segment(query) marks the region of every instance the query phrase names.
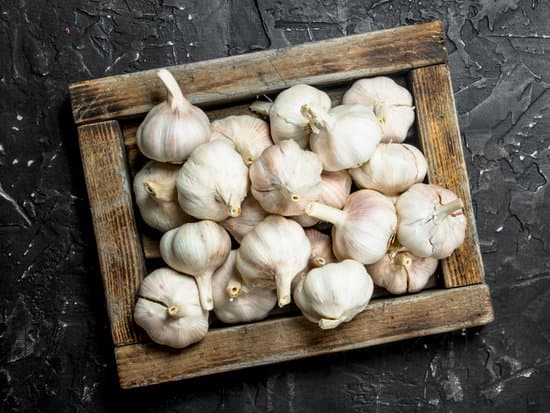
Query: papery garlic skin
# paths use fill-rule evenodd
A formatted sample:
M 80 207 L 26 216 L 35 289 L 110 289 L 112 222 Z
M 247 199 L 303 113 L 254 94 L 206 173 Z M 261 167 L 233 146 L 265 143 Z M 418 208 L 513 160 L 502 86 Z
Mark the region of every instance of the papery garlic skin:
M 365 309 L 369 302 L 374 288 L 373 282 L 365 267 L 355 260 L 345 260 L 339 263 L 330 263 L 322 267 L 311 270 L 307 275 L 301 278 L 293 292 L 294 301 L 305 317 L 310 321 L 318 324 L 321 329 L 332 329 L 344 322 L 348 322 Z
M 311 246 L 311 256 L 308 265 L 308 270 L 312 268 L 324 266 L 329 263 L 336 262 L 337 260 L 333 252 L 331 238 L 327 235 L 315 229 L 309 228 L 304 230 L 305 234 L 309 241 Z
M 269 126 L 264 120 L 248 115 L 240 115 L 238 116 L 229 116 L 212 122 L 211 127 L 212 131 L 211 140 L 220 139 L 226 139 L 230 141 L 234 144 L 237 151 L 242 157 L 244 162 L 248 166 L 259 157 L 264 150 L 273 144 L 270 137 Z
M 422 152 L 412 145 L 395 143 L 380 143 L 371 157 L 369 161 L 357 168 L 350 169 L 349 172 L 358 188 L 374 189 L 386 195 L 397 195 L 405 191 L 414 184 L 423 181 L 427 172 L 427 162 Z
M 341 210 L 317 203 L 310 204 L 306 209 L 306 214 L 333 224 L 332 235 L 333 252 L 339 260 L 348 259 L 353 259 L 364 264 L 370 264 L 378 261 L 384 256 L 395 234 L 397 223 L 397 217 L 394 205 L 388 198 L 378 192 L 371 190 L 359 190 L 351 194 L 346 201 L 343 210 Z
M 249 187 L 248 170 L 241 157 L 235 150 L 233 145 L 229 142 L 224 140 L 215 140 L 198 147 L 181 167 L 176 180 L 179 204 L 186 213 L 197 218 L 217 221 L 221 221 L 230 216 L 239 216 L 241 211 L 241 204 L 248 192 Z
M 193 222 L 194 218 L 186 214 L 180 207 L 177 200 L 176 179 L 179 168 L 177 165 L 170 164 L 153 161 L 149 161 L 136 175 L 134 179 L 133 186 L 136 202 L 141 216 L 144 222 L 151 227 L 160 231 L 165 232 L 188 222 Z
M 274 308 L 277 303 L 277 295 L 273 289 L 265 289 L 247 286 L 236 268 L 236 259 L 237 253 L 234 249 L 230 253 L 225 263 L 214 273 L 212 278 L 213 288 L 214 310 L 217 318 L 224 323 L 235 323 L 256 321 L 266 318 L 270 311 Z
M 379 120 L 383 131 L 383 136 L 381 142 L 385 143 L 394 142 L 402 142 L 406 139 L 408 131 L 414 122 L 415 117 L 412 96 L 407 89 L 399 85 L 393 80 L 387 77 L 375 77 L 357 80 L 348 91 L 344 94 L 342 102 L 346 105 L 364 105 L 372 109 Z
M 183 348 L 201 340 L 206 334 L 209 328 L 208 319 L 208 312 L 201 307 L 196 283 L 193 278 L 179 273 L 169 268 L 161 268 L 154 271 L 144 278 L 140 287 L 134 311 L 134 319 L 137 325 L 143 328 L 151 339 L 156 343 L 176 348 Z
M 301 109 L 305 115 L 310 118 L 312 132 L 310 138 L 310 144 L 312 151 L 318 155 L 322 162 L 324 171 L 336 171 L 358 167 L 370 159 L 382 137 L 382 129 L 371 108 L 359 105 L 344 105 L 335 107 L 326 114 L 318 112 L 306 105 Z
M 414 254 L 420 257 L 430 257 L 442 259 L 447 257 L 465 241 L 466 219 L 463 212 L 463 203 L 454 192 L 434 184 L 427 184 L 417 183 L 399 197 L 395 205 L 399 218 L 397 237 L 400 243 Z
M 309 144 L 310 127 L 308 118 L 302 114 L 301 109 L 302 105 L 308 105 L 323 113 L 328 111 L 331 106 L 331 101 L 329 96 L 324 92 L 311 86 L 303 84 L 299 84 L 291 87 L 283 91 L 278 95 L 273 103 L 261 102 L 255 102 L 249 107 L 252 111 L 269 116 L 271 132 L 271 136 L 274 143 L 278 143 L 284 140 L 291 139 L 295 141 L 302 149 L 306 149 Z
M 344 205 L 345 202 L 351 191 L 352 180 L 347 171 L 334 171 L 336 172 L 323 171 L 321 178 L 321 190 L 318 202 L 335 208 L 341 209 Z M 319 223 L 318 219 L 311 217 L 306 214 L 292 217 L 293 221 L 294 220 L 304 227 L 309 227 Z
M 137 145 L 140 151 L 148 158 L 161 162 L 182 163 L 196 147 L 209 141 L 211 132 L 209 119 L 201 109 L 191 104 L 183 95 L 176 81 L 170 72 L 165 69 L 161 69 L 157 72 L 168 91 L 168 100 L 155 106 L 147 115 L 139 127 L 136 134 Z
M 302 150 L 294 140 L 285 140 L 266 149 L 262 154 L 250 167 L 251 193 L 265 211 L 285 216 L 293 216 L 302 214 L 305 207 L 309 202 L 318 200 L 321 189 L 321 181 L 322 165 L 320 160 L 313 152 Z
M 198 286 L 201 304 L 205 310 L 213 309 L 212 286 L 211 280 L 213 272 L 224 263 L 231 249 L 231 239 L 225 230 L 213 221 L 200 221 L 195 223 L 188 223 L 167 232 L 162 237 L 160 243 L 161 258 L 172 268 L 195 277 Z
M 269 214 L 264 210 L 253 196 L 249 195 L 244 201 L 241 206 L 241 214 L 237 217 L 230 217 L 218 223 L 223 227 L 231 234 L 236 241 L 240 243 L 245 235 L 249 232 Z
M 392 294 L 398 295 L 408 293 L 415 293 L 420 291 L 425 288 L 437 269 L 438 263 L 437 259 L 430 257 L 418 257 L 407 251 L 397 253 L 389 251 L 382 259 L 373 264 L 367 265 L 367 269 L 375 284 L 385 289 Z
M 291 284 L 294 277 L 306 268 L 311 252 L 311 247 L 302 227 L 294 221 L 278 216 L 270 215 L 243 238 L 237 253 L 237 269 L 247 284 L 259 288 L 277 289 L 278 303 L 281 308 L 291 302 Z

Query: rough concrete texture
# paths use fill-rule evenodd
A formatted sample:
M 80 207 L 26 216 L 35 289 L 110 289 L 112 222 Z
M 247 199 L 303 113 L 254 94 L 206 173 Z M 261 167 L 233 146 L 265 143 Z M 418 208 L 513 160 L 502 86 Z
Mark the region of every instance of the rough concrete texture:
M 269 0 L 86 0 L 1 1 L 0 10 L 0 256 L 2 264 L 0 295 L 0 411 L 113 411 L 118 408 L 143 412 L 194 411 L 381 411 L 463 412 L 479 411 L 550 412 L 550 185 L 550 66 L 547 61 L 550 49 L 550 5 L 547 0 L 413 1 L 403 0 L 307 0 L 300 2 Z M 432 20 L 441 18 L 446 24 L 451 68 L 484 261 L 496 311 L 496 321 L 485 328 L 406 341 L 400 343 L 124 392 L 118 388 L 92 229 L 77 142 L 68 102 L 67 85 L 72 81 L 190 62 Z

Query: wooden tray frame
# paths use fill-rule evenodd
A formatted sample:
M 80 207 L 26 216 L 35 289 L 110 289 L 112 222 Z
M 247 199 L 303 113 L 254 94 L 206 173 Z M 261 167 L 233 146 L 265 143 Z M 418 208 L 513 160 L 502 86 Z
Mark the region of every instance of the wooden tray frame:
M 131 145 L 120 125 L 128 118 L 142 118 L 148 110 L 164 99 L 164 91 L 153 70 L 86 81 L 69 85 L 74 119 L 77 125 L 82 159 L 92 216 L 120 383 L 122 388 L 130 388 L 362 347 L 487 324 L 494 319 L 489 289 L 484 282 L 484 272 L 475 225 L 468 180 L 447 60 L 442 23 L 437 21 L 291 47 L 171 67 L 172 72 L 192 102 L 207 109 L 226 105 L 222 112 L 232 113 L 231 106 L 240 107 L 260 94 L 272 94 L 298 83 L 306 83 L 318 86 L 331 86 L 369 76 L 405 73 L 415 100 L 418 138 L 429 165 L 428 180 L 454 190 L 463 200 L 468 224 L 465 243 L 449 258 L 442 262 L 444 288 L 398 297 L 373 300 L 366 310 L 351 322 L 329 331 L 323 331 L 300 316 L 285 317 L 249 324 L 211 330 L 202 342 L 180 351 L 174 351 L 151 343 L 133 321 L 132 316 L 137 290 L 146 273 L 144 252 L 134 213 L 128 158 L 132 156 Z

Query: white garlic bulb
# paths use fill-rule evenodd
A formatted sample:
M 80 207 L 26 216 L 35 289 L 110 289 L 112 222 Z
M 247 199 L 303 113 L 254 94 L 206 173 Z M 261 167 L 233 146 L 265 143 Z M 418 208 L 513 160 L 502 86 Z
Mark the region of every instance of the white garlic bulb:
M 220 139 L 226 139 L 230 141 L 234 144 L 237 151 L 242 157 L 247 166 L 257 159 L 265 149 L 273 144 L 270 137 L 269 126 L 264 120 L 252 116 L 244 115 L 238 116 L 230 116 L 214 121 L 211 125 L 212 131 L 211 140 Z
M 349 171 L 356 185 L 361 188 L 374 189 L 386 195 L 396 195 L 402 193 L 414 184 L 423 181 L 427 172 L 427 163 L 425 158 L 421 151 L 412 145 L 395 143 L 382 143 L 377 146 L 375 151 L 368 162 L 357 168 L 350 169 Z
M 293 221 L 279 216 L 269 215 L 243 238 L 237 253 L 237 269 L 247 284 L 260 288 L 277 289 L 278 303 L 281 308 L 291 301 L 291 284 L 294 277 L 306 268 L 310 257 L 311 249 L 309 241 L 300 225 Z
M 333 250 L 336 257 L 340 260 L 350 258 L 365 264 L 371 264 L 381 259 L 386 252 L 395 234 L 397 223 L 396 211 L 393 203 L 380 193 L 372 190 L 358 190 L 349 196 L 342 210 L 317 203 L 311 203 L 306 209 L 306 214 L 333 224 L 332 235 Z
M 211 280 L 213 272 L 225 262 L 231 249 L 231 241 L 229 236 L 223 228 L 214 222 L 210 221 L 200 221 L 195 223 L 188 223 L 167 232 L 161 237 L 160 246 L 161 257 L 170 267 L 178 271 L 195 277 L 198 286 L 201 304 L 205 310 L 213 309 L 212 286 Z
M 225 228 L 235 239 L 236 241 L 240 243 L 243 237 L 255 227 L 259 222 L 263 221 L 268 214 L 260 205 L 253 196 L 249 195 L 242 204 L 241 209 L 241 214 L 237 217 L 230 217 L 218 223 Z
M 350 193 L 352 182 L 351 176 L 345 170 L 332 172 L 323 171 L 321 177 L 321 190 L 318 202 L 335 208 L 341 209 Z M 319 223 L 318 219 L 311 217 L 306 214 L 302 214 L 302 215 L 290 217 L 304 227 L 309 227 Z
M 160 268 L 151 273 L 142 281 L 134 311 L 134 319 L 137 325 L 143 328 L 151 339 L 156 343 L 176 348 L 183 348 L 204 338 L 209 328 L 208 319 L 208 312 L 201 307 L 197 287 L 194 279 L 167 268 Z
M 399 217 L 399 223 L 397 233 L 397 237 L 400 243 L 414 254 L 420 257 L 433 257 L 439 259 L 445 258 L 451 255 L 453 251 L 463 243 L 465 238 L 466 220 L 462 209 L 463 203 L 454 192 L 434 184 L 425 184 L 419 183 L 414 185 L 401 195 L 398 199 L 395 206 Z
M 186 213 L 200 219 L 207 219 L 215 221 L 225 220 L 228 216 L 239 216 L 241 211 L 241 204 L 248 192 L 249 185 L 248 170 L 241 157 L 235 150 L 233 145 L 229 142 L 224 140 L 214 140 L 195 149 L 178 173 L 176 181 L 178 193 L 178 200 L 181 207 Z
M 365 309 L 369 302 L 373 292 L 373 282 L 365 267 L 355 260 L 345 260 L 339 263 L 330 263 L 322 267 L 311 270 L 306 276 L 302 277 L 296 286 L 293 295 L 296 304 L 306 318 L 310 321 L 318 324 L 320 328 L 325 329 L 335 328 L 344 322 L 348 322 Z
M 300 215 L 307 204 L 318 199 L 321 189 L 321 180 L 322 164 L 318 157 L 312 152 L 301 149 L 294 140 L 285 140 L 266 149 L 262 154 L 250 167 L 251 192 L 263 209 L 271 213 L 287 216 Z
M 329 263 L 336 262 L 337 260 L 333 253 L 331 240 L 329 236 L 315 229 L 310 228 L 304 230 L 305 234 L 310 242 L 311 250 L 310 260 L 308 265 L 308 269 L 320 267 Z
M 437 259 L 430 257 L 418 257 L 407 251 L 399 252 L 395 252 L 390 250 L 382 259 L 373 264 L 367 265 L 367 270 L 372 277 L 375 284 L 385 289 L 392 294 L 397 294 L 414 293 L 420 291 L 425 288 L 437 269 L 438 263 Z
M 371 108 L 359 105 L 344 105 L 335 107 L 327 113 L 321 112 L 305 104 L 301 110 L 310 120 L 312 132 L 310 138 L 311 149 L 320 157 L 325 171 L 337 171 L 357 167 L 370 159 L 382 137 L 382 129 Z
M 211 132 L 208 117 L 201 109 L 191 104 L 183 95 L 176 81 L 170 72 L 165 69 L 161 69 L 157 73 L 169 93 L 168 100 L 155 106 L 146 116 L 137 131 L 136 136 L 138 149 L 147 157 L 161 162 L 182 163 L 194 149 L 200 145 L 209 141 Z
M 219 320 L 226 323 L 234 323 L 254 321 L 264 319 L 275 306 L 277 302 L 277 295 L 273 289 L 265 289 L 247 286 L 238 272 L 236 268 L 236 259 L 237 253 L 234 249 L 230 253 L 226 261 L 213 275 L 212 281 L 213 285 L 214 313 Z
M 412 97 L 409 91 L 405 88 L 399 85 L 393 80 L 387 77 L 376 77 L 357 80 L 352 86 L 343 96 L 343 104 L 348 105 L 364 105 L 372 109 L 379 120 L 381 124 L 383 132 L 382 142 L 386 143 L 391 142 L 401 142 L 405 140 L 409 129 L 412 125 L 415 119 Z
M 250 107 L 252 111 L 269 116 L 271 131 L 271 137 L 275 143 L 288 139 L 296 141 L 301 148 L 304 149 L 308 148 L 310 130 L 309 123 L 309 119 L 302 114 L 301 108 L 304 104 L 316 109 L 320 113 L 327 112 L 331 106 L 331 101 L 329 96 L 324 92 L 311 86 L 303 84 L 299 84 L 291 87 L 283 91 L 278 95 L 273 103 L 262 102 L 258 101 L 253 103 Z
M 170 164 L 153 161 L 149 161 L 136 175 L 134 179 L 133 186 L 136 202 L 142 218 L 145 223 L 151 227 L 163 232 L 167 231 L 188 222 L 194 221 L 194 218 L 186 214 L 180 207 L 177 200 L 176 179 L 179 168 L 177 165 Z

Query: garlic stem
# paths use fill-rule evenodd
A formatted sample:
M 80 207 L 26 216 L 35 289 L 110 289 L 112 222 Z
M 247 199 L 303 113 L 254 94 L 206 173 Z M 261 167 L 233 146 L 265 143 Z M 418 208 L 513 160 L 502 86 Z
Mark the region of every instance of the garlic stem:
M 278 304 L 280 308 L 290 303 L 291 299 L 291 286 L 293 277 L 284 276 L 280 275 L 275 276 L 277 295 L 279 297 Z
M 319 267 L 325 266 L 327 262 L 325 258 L 320 256 L 314 256 L 312 259 L 314 266 Z
M 346 317 L 342 316 L 336 319 L 331 319 L 321 318 L 318 323 L 319 327 L 322 329 L 331 329 L 335 328 L 341 324 L 345 319 L 345 318 Z
M 168 100 L 172 109 L 186 109 L 192 105 L 184 96 L 176 80 L 173 76 L 167 69 L 161 69 L 156 73 L 161 80 L 169 93 L 169 98 Z
M 450 215 L 457 210 L 462 209 L 464 205 L 461 199 L 457 197 L 457 199 L 442 205 L 436 209 L 435 214 L 435 219 L 438 223 L 444 220 Z
M 238 281 L 234 280 L 230 280 L 226 288 L 226 291 L 229 297 L 232 299 L 239 297 L 242 293 L 247 293 L 248 289 L 243 284 Z
M 173 318 L 177 318 L 178 313 L 179 309 L 178 305 L 175 305 L 175 304 L 167 308 L 167 312 L 169 316 Z
M 344 224 L 346 217 L 345 212 L 339 209 L 335 208 L 316 202 L 312 202 L 306 207 L 305 212 L 307 215 L 318 219 L 327 222 L 331 223 L 337 226 L 340 226 Z
M 301 107 L 301 111 L 302 115 L 306 117 L 309 121 L 309 126 L 310 124 L 311 129 L 314 133 L 318 133 L 322 129 L 327 129 L 329 126 L 329 122 L 330 120 L 325 113 L 316 108 L 306 104 Z
M 404 267 L 407 272 L 412 264 L 412 259 L 408 256 L 404 254 L 400 254 L 395 257 L 395 261 L 394 262 L 398 265 Z
M 249 107 L 250 110 L 265 116 L 269 116 L 270 110 L 273 104 L 269 102 L 258 101 L 254 101 Z
M 239 217 L 241 214 L 241 203 L 238 197 L 231 195 L 229 201 L 227 204 L 228 208 L 228 212 L 227 212 L 230 217 Z
M 213 273 L 205 273 L 195 277 L 197 284 L 199 292 L 199 296 L 202 308 L 205 310 L 209 311 L 213 309 L 212 283 L 211 278 Z
M 176 199 L 175 195 L 176 193 L 174 185 L 169 185 L 153 181 L 144 181 L 143 186 L 145 190 L 150 196 L 156 200 L 166 202 L 171 202 Z

